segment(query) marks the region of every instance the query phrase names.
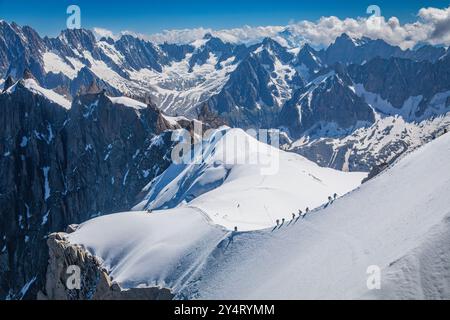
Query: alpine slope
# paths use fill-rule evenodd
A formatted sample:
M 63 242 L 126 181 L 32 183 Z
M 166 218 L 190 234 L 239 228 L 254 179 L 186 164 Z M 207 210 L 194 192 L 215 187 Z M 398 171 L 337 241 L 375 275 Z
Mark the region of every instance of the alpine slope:
M 90 252 L 100 258 L 115 280 L 124 288 L 155 286 L 170 288 L 178 299 L 416 299 L 438 299 L 450 296 L 450 254 L 444 249 L 450 239 L 450 199 L 448 195 L 450 191 L 450 135 L 445 135 L 400 160 L 390 169 L 348 194 L 311 212 L 303 218 L 287 219 L 284 224 L 264 229 L 245 232 L 234 232 L 215 222 L 214 218 L 188 205 L 154 212 L 133 212 L 101 217 L 83 224 L 76 232 L 68 236 L 71 243 L 82 245 Z M 259 207 L 271 202 L 264 193 L 257 194 L 258 187 L 240 191 L 244 199 L 246 193 L 255 196 L 247 199 Z M 370 276 L 367 272 L 375 266 L 381 270 L 381 290 L 370 290 L 368 284 Z M 302 182 L 292 192 L 299 196 L 311 187 Z M 219 194 L 212 197 L 213 201 L 226 190 L 227 178 L 223 185 L 215 189 Z M 298 158 L 298 170 L 306 170 L 311 165 Z M 282 156 L 280 161 L 291 161 L 290 171 L 296 166 L 296 159 Z

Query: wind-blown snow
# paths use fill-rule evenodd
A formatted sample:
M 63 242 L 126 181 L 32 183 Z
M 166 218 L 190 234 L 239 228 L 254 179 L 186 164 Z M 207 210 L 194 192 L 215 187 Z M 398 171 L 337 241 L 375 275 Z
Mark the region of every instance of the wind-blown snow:
M 194 287 L 199 293 L 198 298 L 304 298 L 308 299 L 323 298 L 377 298 L 390 297 L 395 288 L 395 298 L 449 298 L 450 294 L 448 262 L 450 258 L 449 251 L 439 251 L 448 239 L 450 211 L 450 181 L 449 177 L 450 169 L 450 136 L 446 136 L 417 151 L 397 164 L 394 168 L 328 208 L 311 216 L 305 221 L 275 232 L 248 233 L 237 236 L 227 250 L 217 250 L 223 254 L 217 259 L 211 259 L 197 276 L 203 279 L 198 284 L 185 288 L 184 293 L 190 296 Z M 382 270 L 382 292 L 368 291 L 366 284 L 368 278 L 367 267 L 377 264 Z M 433 269 L 427 267 L 423 255 L 438 256 L 433 262 Z M 432 247 L 432 243 L 442 244 Z

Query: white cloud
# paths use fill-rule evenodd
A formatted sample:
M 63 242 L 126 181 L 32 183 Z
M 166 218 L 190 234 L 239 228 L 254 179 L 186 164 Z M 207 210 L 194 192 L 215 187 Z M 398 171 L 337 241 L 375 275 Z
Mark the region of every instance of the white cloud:
M 416 21 L 412 23 L 401 24 L 398 18 L 394 17 L 386 18 L 382 16 L 378 17 L 366 17 L 341 19 L 333 16 L 323 17 L 316 21 L 305 20 L 291 23 L 286 26 L 264 26 L 254 27 L 246 26 L 239 28 L 216 30 L 205 28 L 174 30 L 168 30 L 158 33 L 149 35 L 137 34 L 126 31 L 116 35 L 106 29 L 98 28 L 93 29 L 97 35 L 105 35 L 116 38 L 123 34 L 132 34 L 144 39 L 157 43 L 167 42 L 172 43 L 189 43 L 202 38 L 205 34 L 210 33 L 228 42 L 241 43 L 254 43 L 266 37 L 272 37 L 283 45 L 289 46 L 298 45 L 307 42 L 316 47 L 329 46 L 341 33 L 346 33 L 355 38 L 368 37 L 374 39 L 382 39 L 393 45 L 397 45 L 404 49 L 411 48 L 420 43 L 427 43 L 435 45 L 450 45 L 450 7 L 445 9 L 431 8 L 423 8 L 418 12 Z
M 109 38 L 117 39 L 117 36 L 111 31 L 110 30 L 98 27 L 94 27 L 92 30 L 96 38 L 99 39 L 104 37 Z

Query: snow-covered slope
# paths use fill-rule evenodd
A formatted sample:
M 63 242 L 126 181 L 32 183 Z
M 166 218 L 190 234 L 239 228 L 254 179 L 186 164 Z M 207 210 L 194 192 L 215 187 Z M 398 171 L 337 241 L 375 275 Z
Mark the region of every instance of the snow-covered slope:
M 249 299 L 286 298 L 290 299 L 343 298 L 450 298 L 450 254 L 448 250 L 450 211 L 450 135 L 446 135 L 401 160 L 396 166 L 325 209 L 313 212 L 303 220 L 291 221 L 280 228 L 243 233 L 231 233 L 212 225 L 192 209 L 179 208 L 160 214 L 131 213 L 103 217 L 86 223 L 69 238 L 72 243 L 81 244 L 94 254 L 102 258 L 115 279 L 125 287 L 144 285 L 158 285 L 172 288 L 179 298 L 230 299 Z M 377 266 L 382 269 L 381 291 L 369 291 L 367 285 L 369 266 Z
M 327 202 L 329 197 L 336 193 L 342 195 L 356 188 L 367 174 L 363 173 L 345 173 L 327 168 L 322 168 L 310 161 L 298 155 L 281 151 L 258 141 L 240 129 L 225 129 L 217 131 L 202 143 L 202 148 L 198 149 L 192 162 L 188 164 L 174 164 L 163 174 L 147 187 L 148 193 L 142 203 L 136 206 L 135 210 L 150 209 L 154 210 L 172 208 L 183 204 L 205 213 L 215 223 L 232 230 L 236 226 L 242 231 L 268 228 L 275 225 L 277 219 L 290 219 L 293 213 L 309 208 L 313 209 Z
M 162 72 L 146 69 L 142 69 L 138 71 L 130 71 L 130 79 L 141 88 L 148 87 L 153 101 L 165 112 L 173 114 L 185 114 L 183 115 L 195 114 L 194 108 L 215 94 L 219 93 L 222 88 L 228 80 L 230 73 L 234 71 L 237 65 L 234 57 L 220 63 L 221 69 L 216 68 L 217 62 L 217 56 L 211 54 L 204 65 L 195 65 L 192 69 L 190 66 L 190 60 L 193 54 L 187 54 L 183 60 L 174 62 L 169 65 L 164 67 Z
M 109 98 L 114 104 L 118 104 L 133 108 L 138 109 L 148 108 L 146 104 L 130 98 L 122 96 L 123 97 L 109 97 Z
M 14 92 L 15 88 L 20 81 L 22 85 L 33 93 L 43 96 L 54 103 L 58 104 L 66 109 L 71 109 L 71 103 L 68 99 L 57 93 L 51 90 L 42 87 L 33 79 L 25 79 L 21 80 L 9 88 L 6 92 L 10 93 Z
M 410 97 L 401 109 L 396 109 L 379 95 L 367 92 L 361 84 L 351 88 L 372 108 L 375 119 L 373 123 L 360 123 L 346 132 L 332 123 L 321 123 L 316 127 L 304 133 L 302 137 L 294 141 L 290 141 L 284 147 L 289 150 L 301 154 L 323 166 L 334 168 L 345 171 L 362 171 L 369 170 L 376 164 L 388 163 L 406 151 L 412 151 L 422 146 L 445 131 L 450 129 L 450 113 L 447 104 L 449 92 L 440 93 L 433 96 L 426 112 L 426 116 L 416 118 L 414 114 L 423 97 Z

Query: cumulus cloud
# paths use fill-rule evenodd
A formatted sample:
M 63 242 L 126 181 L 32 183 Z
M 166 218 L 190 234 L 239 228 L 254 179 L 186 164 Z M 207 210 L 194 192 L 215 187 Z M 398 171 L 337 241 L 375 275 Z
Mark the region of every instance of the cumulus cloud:
M 434 45 L 450 45 L 450 7 L 442 9 L 429 7 L 420 9 L 417 15 L 417 20 L 411 23 L 401 24 L 398 18 L 394 17 L 386 18 L 381 15 L 377 16 L 341 19 L 333 16 L 323 17 L 316 21 L 302 20 L 304 21 L 291 22 L 286 26 L 264 26 L 254 27 L 246 26 L 239 28 L 216 30 L 205 28 L 174 30 L 167 30 L 160 33 L 148 35 L 130 33 L 136 36 L 157 43 L 163 42 L 184 44 L 190 43 L 203 37 L 208 33 L 220 38 L 227 42 L 251 44 L 260 41 L 266 37 L 271 37 L 286 46 L 296 46 L 307 43 L 319 48 L 329 45 L 344 32 L 355 38 L 368 37 L 374 39 L 382 39 L 391 44 L 396 45 L 404 49 L 412 48 L 419 44 L 426 43 Z M 124 34 L 131 34 L 126 31 L 116 35 L 106 29 L 95 28 L 96 34 L 116 38 Z
M 107 38 L 111 38 L 116 39 L 117 37 L 113 32 L 109 30 L 104 28 L 94 27 L 92 30 L 97 39 L 100 39 L 104 37 Z
M 437 44 L 443 43 L 448 45 L 450 42 L 450 7 L 446 9 L 426 8 L 420 9 L 418 16 L 423 20 L 425 24 L 429 25 L 432 28 L 429 38 L 430 43 Z
M 121 36 L 126 35 L 131 35 L 135 37 L 144 39 L 149 40 L 150 40 L 150 36 L 149 36 L 131 31 L 124 30 L 119 33 L 115 33 L 110 30 L 103 28 L 98 27 L 94 27 L 92 30 L 94 35 L 97 39 L 100 39 L 104 37 L 107 38 L 111 38 L 115 40 L 118 40 Z

